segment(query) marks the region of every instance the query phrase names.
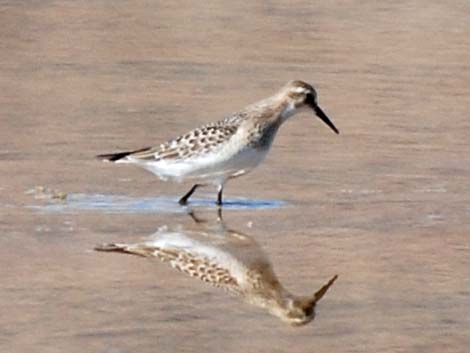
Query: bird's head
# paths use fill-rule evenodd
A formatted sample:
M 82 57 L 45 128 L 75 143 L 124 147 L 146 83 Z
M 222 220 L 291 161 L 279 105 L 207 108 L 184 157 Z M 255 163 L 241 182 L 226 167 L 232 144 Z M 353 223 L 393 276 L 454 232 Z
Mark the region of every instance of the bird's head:
M 312 321 L 315 317 L 315 308 L 317 303 L 324 295 L 336 280 L 338 276 L 336 274 L 331 280 L 311 296 L 301 297 L 293 297 L 285 298 L 282 307 L 277 310 L 278 311 L 273 313 L 283 321 L 295 326 L 302 326 Z
M 279 93 L 282 98 L 288 102 L 283 113 L 285 118 L 286 118 L 305 108 L 313 110 L 317 117 L 321 119 L 326 124 L 338 135 L 339 131 L 319 106 L 317 100 L 317 94 L 312 85 L 302 81 L 297 80 L 295 81 L 291 81 L 284 86 Z

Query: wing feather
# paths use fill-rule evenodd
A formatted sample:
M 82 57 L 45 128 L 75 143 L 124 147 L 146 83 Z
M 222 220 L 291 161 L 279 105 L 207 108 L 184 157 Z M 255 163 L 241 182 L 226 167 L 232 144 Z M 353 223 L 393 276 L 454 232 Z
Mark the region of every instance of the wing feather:
M 222 288 L 234 293 L 238 292 L 238 282 L 228 269 L 222 266 L 212 259 L 208 257 L 194 254 L 190 252 L 175 248 L 165 249 L 161 247 L 151 246 L 144 243 L 132 244 L 126 244 L 112 243 L 110 244 L 103 244 L 96 247 L 94 250 L 106 252 L 118 252 L 147 257 L 156 257 L 165 263 L 169 263 L 173 268 L 192 277 L 195 277 L 215 287 Z
M 182 135 L 175 139 L 166 142 L 158 146 L 134 152 L 127 156 L 134 159 L 151 161 L 170 160 L 174 161 L 190 157 L 194 157 L 211 152 L 219 147 L 223 143 L 232 137 L 237 131 L 239 124 L 233 123 L 224 120 L 219 122 L 206 125 L 191 131 L 184 135 Z

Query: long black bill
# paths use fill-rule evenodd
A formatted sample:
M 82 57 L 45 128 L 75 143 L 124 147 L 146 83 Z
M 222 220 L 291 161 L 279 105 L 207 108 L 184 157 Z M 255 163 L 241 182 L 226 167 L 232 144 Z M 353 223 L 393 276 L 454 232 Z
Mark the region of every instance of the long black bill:
M 321 109 L 318 105 L 316 105 L 316 104 L 312 107 L 318 117 L 326 124 L 337 134 L 339 134 L 339 130 L 336 128 L 332 122 L 328 117 Z
M 328 117 L 322 110 L 315 101 L 312 96 L 309 95 L 307 98 L 307 103 L 314 111 L 317 116 L 326 124 L 337 134 L 339 134 L 339 131 Z

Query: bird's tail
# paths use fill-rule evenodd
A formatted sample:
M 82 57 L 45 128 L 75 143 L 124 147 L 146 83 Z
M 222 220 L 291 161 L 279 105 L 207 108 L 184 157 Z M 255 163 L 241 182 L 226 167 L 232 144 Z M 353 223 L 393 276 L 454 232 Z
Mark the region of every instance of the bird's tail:
M 131 151 L 130 151 L 107 154 L 96 155 L 98 156 L 95 157 L 102 161 L 109 162 L 116 162 L 123 159 L 128 156 L 133 154 L 136 153 L 142 152 L 151 149 L 148 147 L 140 149 Z
M 107 162 L 115 162 L 131 154 L 133 152 L 122 152 L 118 153 L 106 154 L 97 155 L 96 158 L 98 158 L 100 160 Z
M 110 243 L 104 243 L 106 244 L 102 244 L 95 246 L 94 250 L 104 252 L 114 252 L 127 253 L 128 251 L 128 244 Z
M 144 243 L 131 244 L 119 243 L 107 243 L 95 246 L 94 250 L 102 252 L 113 252 L 129 254 L 145 257 L 150 257 L 154 256 L 154 251 L 159 250 L 154 247 L 148 246 Z

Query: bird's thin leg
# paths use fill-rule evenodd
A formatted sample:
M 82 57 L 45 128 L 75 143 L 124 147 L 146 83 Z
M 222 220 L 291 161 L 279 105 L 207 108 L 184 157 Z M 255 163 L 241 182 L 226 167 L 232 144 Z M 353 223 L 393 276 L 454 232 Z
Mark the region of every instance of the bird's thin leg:
M 201 184 L 195 184 L 184 196 L 180 198 L 179 203 L 181 205 L 186 205 L 188 200 L 190 197 L 200 185 Z
M 217 200 L 216 204 L 219 206 L 223 205 L 222 204 L 222 200 L 223 188 L 224 187 L 223 184 L 220 184 L 218 187 L 218 191 Z

